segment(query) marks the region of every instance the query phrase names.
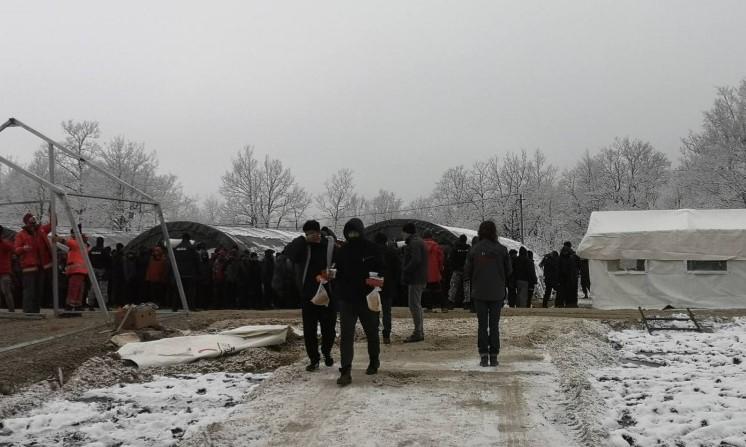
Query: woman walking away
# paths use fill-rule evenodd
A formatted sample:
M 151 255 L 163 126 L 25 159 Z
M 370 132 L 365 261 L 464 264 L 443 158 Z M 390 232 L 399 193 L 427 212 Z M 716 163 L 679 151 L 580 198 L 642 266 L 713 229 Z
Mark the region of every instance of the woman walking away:
M 512 273 L 512 268 L 507 249 L 498 242 L 496 224 L 491 221 L 485 221 L 480 224 L 478 232 L 479 242 L 473 246 L 466 259 L 464 270 L 465 277 L 471 279 L 471 293 L 478 319 L 478 348 L 480 356 L 480 366 L 498 366 L 497 357 L 500 349 L 499 334 L 499 322 L 501 306 L 505 298 L 506 281 Z

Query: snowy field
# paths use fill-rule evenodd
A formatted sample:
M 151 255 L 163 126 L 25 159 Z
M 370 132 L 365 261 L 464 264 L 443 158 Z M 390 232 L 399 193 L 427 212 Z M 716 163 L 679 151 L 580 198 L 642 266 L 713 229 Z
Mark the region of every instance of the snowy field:
M 606 407 L 601 425 L 609 434 L 609 444 L 616 447 L 643 446 L 669 446 L 674 447 L 697 446 L 733 446 L 746 447 L 746 373 L 743 362 L 746 358 L 746 319 L 741 318 L 725 323 L 714 323 L 713 333 L 681 332 L 655 332 L 651 335 L 641 330 L 627 330 L 608 333 L 609 340 L 620 349 L 621 364 L 593 370 L 590 381 Z
M 24 417 L 5 419 L 0 428 L 0 446 L 21 445 L 57 446 L 81 445 L 92 446 L 167 446 L 189 437 L 207 425 L 224 419 L 230 415 L 242 401 L 242 397 L 270 375 L 267 374 L 212 373 L 200 375 L 192 374 L 171 377 L 155 376 L 151 382 L 117 385 L 107 388 L 92 389 L 75 398 L 51 400 Z

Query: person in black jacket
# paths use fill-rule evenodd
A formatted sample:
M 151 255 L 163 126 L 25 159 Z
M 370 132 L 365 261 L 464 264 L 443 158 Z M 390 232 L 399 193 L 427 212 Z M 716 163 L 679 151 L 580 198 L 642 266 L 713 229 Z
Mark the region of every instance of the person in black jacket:
M 508 279 L 507 284 L 507 298 L 509 307 L 517 307 L 518 300 L 515 276 L 516 263 L 518 256 L 518 252 L 514 249 L 510 249 L 508 253 L 509 253 L 509 258 L 511 263 L 511 267 L 513 272 Z
M 110 247 L 104 247 L 104 238 L 97 237 L 95 246 L 89 250 L 88 255 L 94 270 L 95 275 L 101 291 L 104 303 L 109 304 L 108 290 L 108 286 L 111 270 L 111 251 Z M 87 296 L 87 303 L 90 311 L 98 304 L 92 287 Z
M 470 300 L 469 283 L 468 279 L 464 277 L 463 273 L 465 261 L 471 247 L 467 242 L 467 236 L 462 234 L 451 251 L 448 258 L 448 263 L 451 270 L 451 277 L 448 298 L 451 305 L 462 304 L 466 310 L 469 306 Z M 459 294 L 463 295 L 460 303 L 458 303 Z
M 317 305 L 311 301 L 317 293 L 322 279 L 326 280 L 328 276 L 328 269 L 334 261 L 334 243 L 332 238 L 322 237 L 320 225 L 316 220 L 309 220 L 303 226 L 304 235 L 293 240 L 285 249 L 285 254 L 293 261 L 295 277 L 295 284 L 301 298 L 304 339 L 306 351 L 310 361 L 306 368 L 309 372 L 318 370 L 321 357 L 318 350 L 318 342 L 317 329 L 321 327 L 322 340 L 321 353 L 324 357 L 325 365 L 330 367 L 334 363 L 331 352 L 336 335 L 336 318 L 335 301 L 330 302 L 326 305 Z M 330 288 L 326 286 L 327 294 L 332 298 Z
M 560 254 L 558 267 L 559 287 L 558 297 L 554 307 L 577 307 L 577 299 L 579 268 L 579 259 L 575 253 L 570 242 L 565 242 Z
M 553 288 L 558 294 L 558 272 L 559 254 L 557 251 L 553 251 L 544 256 L 539 266 L 543 269 L 543 274 L 545 285 L 545 291 L 542 304 L 542 307 L 547 308 L 549 299 L 551 298 Z
M 589 271 L 589 264 L 588 259 L 580 259 L 580 277 L 581 287 L 584 295 L 584 299 L 588 299 L 591 286 L 590 276 Z
M 197 280 L 200 270 L 200 258 L 198 253 L 191 243 L 191 236 L 187 233 L 183 233 L 181 242 L 173 249 L 175 258 L 186 299 L 189 308 L 194 308 L 196 305 Z M 181 301 L 178 295 L 178 290 L 173 294 L 172 309 L 175 311 L 181 307 Z
M 369 362 L 366 375 L 376 374 L 380 366 L 379 355 L 380 350 L 378 329 L 379 313 L 369 309 L 366 297 L 375 287 L 383 284 L 379 280 L 371 279 L 369 274 L 374 272 L 380 275 L 384 272 L 384 264 L 381 251 L 375 244 L 363 237 L 364 225 L 360 219 L 354 218 L 345 224 L 343 232 L 347 243 L 338 250 L 335 290 L 339 299 L 341 335 L 340 341 L 341 359 L 340 376 L 336 383 L 343 387 L 351 383 L 351 370 L 354 353 L 355 326 L 359 318 L 367 339 Z
M 515 284 L 517 297 L 516 303 L 516 307 L 528 307 L 528 291 L 531 278 L 531 270 L 533 266 L 527 255 L 527 251 L 525 247 L 520 247 L 518 257 L 513 260 L 513 279 Z
M 380 232 L 375 235 L 375 241 L 378 246 L 384 261 L 383 274 L 383 278 L 389 278 L 390 282 L 385 284 L 381 291 L 383 328 L 382 335 L 384 344 L 390 344 L 390 338 L 392 323 L 391 310 L 392 304 L 398 295 L 399 285 L 397 279 L 400 278 L 401 263 L 398 251 L 394 248 L 388 245 L 388 241 L 386 235 Z
M 279 307 L 276 301 L 276 295 L 273 289 L 273 279 L 275 271 L 275 252 L 271 248 L 264 251 L 264 257 L 262 263 L 262 273 L 263 295 L 263 307 L 268 308 Z

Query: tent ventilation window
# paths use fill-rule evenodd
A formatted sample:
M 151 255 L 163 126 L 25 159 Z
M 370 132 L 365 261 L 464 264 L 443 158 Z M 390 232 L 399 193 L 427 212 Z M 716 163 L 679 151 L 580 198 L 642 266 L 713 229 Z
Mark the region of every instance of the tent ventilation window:
M 646 273 L 646 260 L 642 259 L 621 259 L 619 260 L 613 260 L 607 261 L 607 269 L 609 272 L 624 273 Z
M 687 260 L 686 263 L 686 267 L 688 272 L 699 273 L 723 273 L 727 272 L 727 261 L 714 261 L 692 260 Z

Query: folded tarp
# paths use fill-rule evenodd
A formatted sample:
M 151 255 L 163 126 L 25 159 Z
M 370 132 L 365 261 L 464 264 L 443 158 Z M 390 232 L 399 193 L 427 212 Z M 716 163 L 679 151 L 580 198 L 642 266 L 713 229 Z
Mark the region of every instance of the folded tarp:
M 255 347 L 263 347 L 285 343 L 291 326 L 284 325 L 263 325 L 259 326 L 244 326 L 215 334 L 175 337 L 146 342 L 138 342 L 125 344 L 118 351 L 119 356 L 124 360 L 131 361 L 141 368 L 189 363 L 200 359 L 211 358 L 234 354 L 245 349 Z

